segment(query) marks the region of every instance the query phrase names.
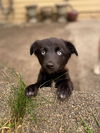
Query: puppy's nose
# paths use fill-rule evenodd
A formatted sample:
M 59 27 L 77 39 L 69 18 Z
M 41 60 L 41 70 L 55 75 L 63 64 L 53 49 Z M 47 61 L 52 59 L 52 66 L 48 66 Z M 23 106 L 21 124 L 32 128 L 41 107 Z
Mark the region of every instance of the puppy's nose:
M 48 66 L 46 67 L 51 69 L 55 67 L 54 66 L 52 62 L 48 62 L 46 66 Z

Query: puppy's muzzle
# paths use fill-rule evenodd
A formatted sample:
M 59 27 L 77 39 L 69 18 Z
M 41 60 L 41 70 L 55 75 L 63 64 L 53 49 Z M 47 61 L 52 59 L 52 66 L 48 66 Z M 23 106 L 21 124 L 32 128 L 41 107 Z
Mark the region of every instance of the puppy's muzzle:
M 45 68 L 48 73 L 52 73 L 55 72 L 55 64 L 51 62 L 49 62 L 45 64 Z
M 48 62 L 46 65 L 47 68 L 50 69 L 54 69 L 54 64 L 52 62 Z

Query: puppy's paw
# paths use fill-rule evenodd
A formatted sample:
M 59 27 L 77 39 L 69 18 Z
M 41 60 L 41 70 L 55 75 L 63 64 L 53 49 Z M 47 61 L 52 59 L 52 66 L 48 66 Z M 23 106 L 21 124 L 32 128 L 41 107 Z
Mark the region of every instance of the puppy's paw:
M 38 88 L 36 84 L 31 84 L 33 85 L 29 85 L 29 86 L 25 88 L 25 95 L 30 98 L 33 96 L 36 96 L 38 91 Z
M 73 89 L 73 85 L 70 81 L 70 84 L 68 83 L 59 84 L 57 88 L 58 88 L 57 91 L 58 99 L 63 100 L 67 99 L 65 98 L 69 98 L 69 97 L 72 93 Z
M 68 93 L 66 89 L 62 88 L 60 89 L 58 89 L 57 92 L 58 99 L 62 100 L 66 100 L 64 99 L 68 98 Z

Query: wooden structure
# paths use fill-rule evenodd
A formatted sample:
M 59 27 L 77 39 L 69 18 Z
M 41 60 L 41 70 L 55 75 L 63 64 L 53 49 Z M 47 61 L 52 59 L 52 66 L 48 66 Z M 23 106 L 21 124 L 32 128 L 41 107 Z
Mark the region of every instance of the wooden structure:
M 79 18 L 100 18 L 100 0 L 5 0 L 0 0 L 0 22 L 7 22 L 19 24 L 20 23 L 25 23 L 27 19 L 26 18 L 26 6 L 34 5 L 38 5 L 36 6 L 40 7 L 45 5 L 46 6 L 55 6 L 55 4 L 64 2 L 71 4 L 74 8 L 75 9 L 79 12 Z M 10 5 L 9 2 L 9 1 L 11 2 L 12 1 L 12 6 L 10 7 L 12 7 L 11 11 L 7 14 L 7 11 L 9 11 L 4 9 L 8 9 Z M 4 8 L 1 8 L 2 7 Z

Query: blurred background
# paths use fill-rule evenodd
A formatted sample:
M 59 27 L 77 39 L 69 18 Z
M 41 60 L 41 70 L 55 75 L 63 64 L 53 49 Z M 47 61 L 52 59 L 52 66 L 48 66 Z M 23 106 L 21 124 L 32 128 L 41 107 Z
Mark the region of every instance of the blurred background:
M 57 17 L 62 14 L 66 13 L 65 17 L 66 17 L 68 12 L 67 10 L 71 10 L 74 9 L 78 12 L 79 16 L 80 19 L 95 18 L 99 18 L 100 16 L 100 1 L 98 0 L 0 0 L 0 23 L 6 23 L 19 24 L 28 22 L 35 18 L 39 20 L 39 21 L 45 17 L 49 16 L 50 17 L 54 20 L 56 21 Z M 66 9 L 65 13 L 63 10 L 65 9 L 64 8 L 66 8 Z
M 31 60 L 34 56 L 32 58 L 29 56 L 29 52 L 30 46 L 35 40 L 42 39 L 48 37 L 57 37 L 72 41 L 76 46 L 79 51 L 79 58 L 81 58 L 81 54 L 83 53 L 85 59 L 81 60 L 83 61 L 82 63 L 89 59 L 89 61 L 91 60 L 92 65 L 88 68 L 90 69 L 94 69 L 94 66 L 97 64 L 99 56 L 98 52 L 99 38 L 99 31 L 100 25 L 99 27 L 100 17 L 100 1 L 98 0 L 0 0 L 0 54 L 0 58 L 1 62 L 5 63 L 9 66 L 13 67 L 23 74 L 27 82 L 33 82 L 36 78 L 38 76 L 33 76 L 32 72 L 30 71 L 34 69 L 32 68 L 34 67 L 35 72 L 38 73 L 38 71 L 39 65 L 37 61 L 37 67 L 35 67 L 31 65 L 33 61 Z M 96 66 L 96 68 L 95 73 L 100 73 L 100 69 L 99 72 L 98 71 L 98 66 Z M 87 56 L 90 52 L 91 56 Z M 96 51 L 92 51 L 92 49 L 94 50 Z M 36 59 L 37 58 L 35 58 L 34 63 Z M 74 70 L 75 74 L 76 70 Z M 94 56 L 94 61 L 93 59 Z M 73 66 L 72 64 L 71 67 Z
M 7 97 L 9 93 L 9 86 L 8 81 L 11 85 L 16 82 L 14 80 L 13 74 L 9 72 L 9 68 L 21 74 L 24 80 L 27 85 L 36 82 L 37 78 L 39 72 L 40 66 L 37 59 L 34 55 L 30 56 L 29 50 L 32 43 L 36 40 L 42 39 L 50 37 L 56 37 L 71 41 L 75 46 L 79 54 L 78 58 L 74 55 L 73 55 L 67 65 L 69 69 L 72 80 L 74 84 L 75 89 L 69 101 L 61 104 L 56 100 L 54 95 L 52 100 L 52 94 L 56 94 L 54 92 L 55 90 L 50 89 L 46 89 L 40 90 L 40 94 L 48 100 L 48 99 L 56 104 L 50 106 L 49 102 L 46 102 L 45 106 L 38 110 L 39 111 L 38 116 L 42 119 L 40 124 L 36 127 L 31 121 L 29 125 L 27 125 L 28 119 L 25 115 L 24 122 L 26 122 L 25 126 L 28 126 L 26 132 L 23 128 L 23 133 L 72 133 L 85 133 L 84 126 L 80 125 L 80 115 L 84 118 L 91 128 L 86 133 L 100 133 L 100 125 L 98 126 L 91 115 L 91 114 L 95 114 L 96 118 L 100 119 L 100 0 L 0 0 L 0 100 L 2 103 L 0 106 L 0 125 L 5 118 L 5 121 L 9 120 L 8 116 L 9 112 L 7 101 Z M 67 131 L 65 132 L 63 131 L 63 127 Z M 41 102 L 41 96 L 40 99 Z M 0 131 L 2 126 L 1 126 Z

